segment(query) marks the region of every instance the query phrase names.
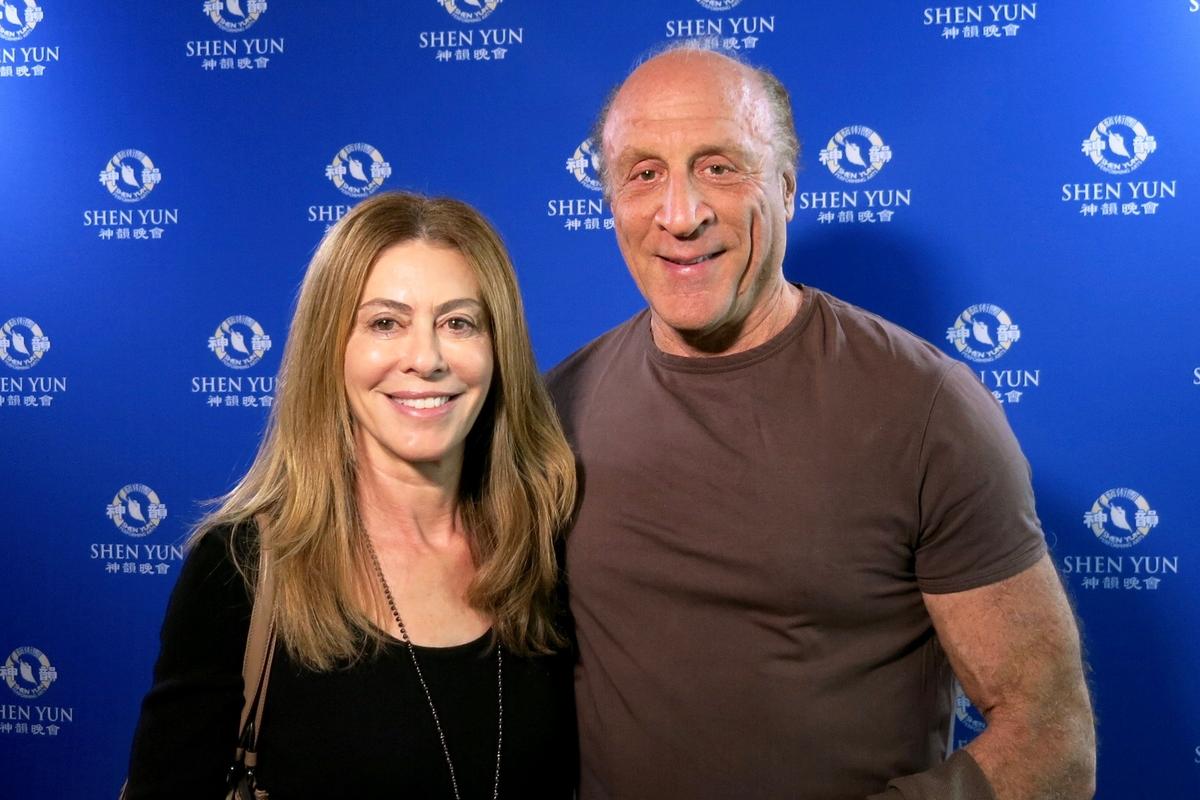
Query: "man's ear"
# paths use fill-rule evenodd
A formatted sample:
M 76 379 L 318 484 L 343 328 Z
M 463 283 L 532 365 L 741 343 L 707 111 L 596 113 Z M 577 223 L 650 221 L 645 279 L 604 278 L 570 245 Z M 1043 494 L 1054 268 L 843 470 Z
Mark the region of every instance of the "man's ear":
M 794 168 L 789 168 L 784 170 L 781 176 L 781 181 L 786 217 L 789 222 L 792 220 L 794 213 L 794 204 L 797 185 L 796 173 Z

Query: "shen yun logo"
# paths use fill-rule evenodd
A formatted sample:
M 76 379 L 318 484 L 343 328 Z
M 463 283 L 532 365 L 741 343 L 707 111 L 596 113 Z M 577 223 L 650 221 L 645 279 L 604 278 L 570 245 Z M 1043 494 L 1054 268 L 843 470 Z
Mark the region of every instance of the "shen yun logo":
M 819 159 L 836 178 L 849 183 L 863 183 L 874 177 L 892 157 L 892 151 L 875 131 L 865 126 L 853 125 L 839 130 L 828 142 L 826 148 L 820 151 Z
M 698 4 L 707 9 L 713 11 L 724 11 L 732 9 L 740 4 L 743 0 L 697 0 Z
M 0 360 L 11 368 L 19 370 L 29 369 L 36 365 L 50 348 L 50 341 L 36 322 L 23 316 L 7 320 L 0 328 Z
M 1129 173 L 1141 166 L 1157 148 L 1155 137 L 1151 136 L 1143 124 L 1133 117 L 1122 115 L 1108 117 L 1095 126 L 1088 137 L 1082 143 L 1082 152 L 1090 158 L 1095 165 L 1105 172 L 1118 175 Z
M 572 156 L 566 162 L 566 168 L 576 179 L 579 183 L 589 189 L 599 192 L 603 190 L 600 174 L 601 155 L 595 149 L 594 141 L 590 138 L 583 141 L 575 150 Z
M 233 369 L 246 369 L 258 363 L 272 345 L 271 339 L 256 320 L 244 315 L 234 315 L 222 321 L 208 341 L 208 347 L 224 365 Z
M 143 484 L 128 484 L 120 489 L 106 509 L 107 515 L 122 532 L 133 537 L 144 537 L 153 532 L 167 515 L 167 509 L 153 489 Z
M 500 4 L 503 0 L 438 0 L 439 4 L 452 16 L 461 22 L 472 23 L 480 22 L 491 14 Z
M 1084 513 L 1084 522 L 1102 543 L 1115 548 L 1129 548 L 1141 541 L 1159 522 L 1159 515 L 1139 492 L 1126 488 L 1117 488 L 1106 491 L 1094 503 L 1090 511 Z
M 267 0 L 206 0 L 203 5 L 203 12 L 215 24 L 223 30 L 232 33 L 241 32 L 252 26 L 267 9 Z
M 142 200 L 161 180 L 161 173 L 146 154 L 136 149 L 127 149 L 119 152 L 111 158 L 99 176 L 99 180 L 114 197 L 126 203 L 133 203 Z
M 33 647 L 19 647 L 9 655 L 0 671 L 6 683 L 13 692 L 24 699 L 35 699 L 45 693 L 58 676 L 57 671 L 43 652 Z
M 44 17 L 44 12 L 34 0 L 25 0 L 20 4 L 11 0 L 0 0 L 0 38 L 10 41 L 19 41 L 28 35 Z
M 973 705 L 963 690 L 961 684 L 955 679 L 954 684 L 954 691 L 955 715 L 958 721 L 969 730 L 977 734 L 986 729 L 987 723 L 979 712 Z
M 379 189 L 392 172 L 390 164 L 384 160 L 380 152 L 370 144 L 362 143 L 352 143 L 339 150 L 325 170 L 325 174 L 341 192 L 351 197 L 362 198 L 370 195 Z
M 1013 323 L 1008 313 L 994 304 L 977 304 L 966 309 L 957 317 L 953 326 L 947 330 L 947 338 L 964 358 L 980 363 L 991 362 L 1003 356 L 1020 337 L 1019 327 Z
M 480 22 L 491 14 L 503 0 L 438 0 L 439 4 L 452 16 L 461 22 L 472 23 Z

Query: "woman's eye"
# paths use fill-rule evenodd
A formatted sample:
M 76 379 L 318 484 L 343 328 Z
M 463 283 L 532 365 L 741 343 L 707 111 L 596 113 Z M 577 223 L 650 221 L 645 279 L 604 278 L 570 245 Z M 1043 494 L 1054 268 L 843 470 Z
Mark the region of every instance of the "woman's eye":
M 385 333 L 393 332 L 397 326 L 396 320 L 389 318 L 381 318 L 370 321 L 369 326 L 374 331 Z
M 474 331 L 477 327 L 473 321 L 467 318 L 459 317 L 455 317 L 446 321 L 446 326 L 452 331 L 458 333 L 462 333 Z

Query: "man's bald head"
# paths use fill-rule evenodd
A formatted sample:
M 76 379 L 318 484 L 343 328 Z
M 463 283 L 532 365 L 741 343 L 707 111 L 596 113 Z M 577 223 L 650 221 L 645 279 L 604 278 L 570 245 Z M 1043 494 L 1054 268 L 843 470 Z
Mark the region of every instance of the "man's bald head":
M 611 113 L 623 91 L 631 81 L 643 77 L 651 78 L 646 73 L 675 62 L 681 62 L 694 73 L 696 81 L 715 80 L 720 73 L 739 72 L 746 78 L 746 86 L 761 93 L 759 98 L 764 103 L 770 124 L 769 138 L 774 150 L 777 163 L 782 167 L 795 167 L 800 154 L 800 144 L 796 131 L 790 96 L 786 88 L 776 76 L 766 69 L 754 67 L 740 60 L 708 49 L 691 42 L 684 42 L 670 46 L 647 57 L 617 86 L 609 94 L 592 129 L 593 152 L 600 155 L 599 174 L 607 197 L 611 191 L 606 142 L 606 130 Z
M 601 162 L 618 245 L 634 280 L 651 308 L 651 328 L 659 348 L 677 355 L 734 353 L 767 340 L 793 317 L 799 292 L 788 285 L 782 272 L 787 224 L 793 215 L 796 184 L 796 142 L 782 86 L 784 133 L 767 84 L 779 85 L 761 72 L 717 53 L 693 48 L 665 52 L 643 63 L 625 80 L 610 103 L 602 123 Z

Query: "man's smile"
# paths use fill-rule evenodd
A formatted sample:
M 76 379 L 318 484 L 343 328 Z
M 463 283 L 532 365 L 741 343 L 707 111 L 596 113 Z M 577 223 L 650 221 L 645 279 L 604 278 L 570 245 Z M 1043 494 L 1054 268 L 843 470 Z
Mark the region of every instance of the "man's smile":
M 719 250 L 714 252 L 696 256 L 686 255 L 687 254 L 675 255 L 660 254 L 659 258 L 671 264 L 684 267 L 697 265 L 718 258 L 726 252 L 725 250 Z

